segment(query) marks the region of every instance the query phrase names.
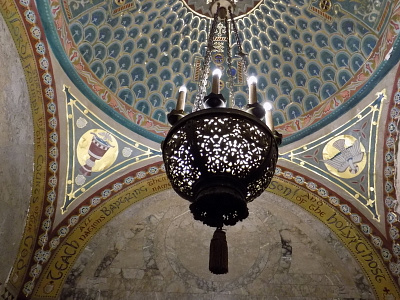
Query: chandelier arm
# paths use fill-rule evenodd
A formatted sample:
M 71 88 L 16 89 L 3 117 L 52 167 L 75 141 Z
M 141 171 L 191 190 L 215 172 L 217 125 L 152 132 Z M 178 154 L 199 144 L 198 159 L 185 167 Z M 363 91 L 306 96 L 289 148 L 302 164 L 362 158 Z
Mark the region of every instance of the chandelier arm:
M 248 76 L 247 69 L 247 64 L 246 55 L 243 51 L 238 31 L 234 18 L 231 8 L 230 6 L 229 8 L 228 8 L 231 20 L 232 25 L 236 39 L 236 43 L 238 47 L 238 54 L 241 58 L 242 63 L 243 67 L 243 71 L 247 81 Z
M 232 64 L 231 48 L 230 39 L 230 32 L 229 27 L 228 18 L 225 18 L 226 35 L 227 39 L 226 43 L 227 47 L 227 55 L 228 67 L 229 87 L 229 94 L 228 105 L 230 102 L 231 107 L 235 106 L 234 105 L 233 83 Z
M 201 108 L 202 101 L 205 95 L 206 91 L 207 79 L 209 74 L 210 68 L 211 54 L 213 49 L 213 45 L 214 37 L 217 27 L 219 11 L 220 10 L 220 6 L 218 4 L 216 12 L 213 19 L 207 44 L 207 48 L 202 70 L 200 78 L 199 91 L 196 95 L 194 106 L 192 111 L 194 112 L 200 110 Z

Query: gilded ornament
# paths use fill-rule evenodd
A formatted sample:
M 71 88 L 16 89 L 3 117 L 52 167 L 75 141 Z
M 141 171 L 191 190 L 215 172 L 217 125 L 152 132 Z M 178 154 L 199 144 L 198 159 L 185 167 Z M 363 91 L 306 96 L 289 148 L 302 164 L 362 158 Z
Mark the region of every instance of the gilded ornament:
M 343 178 L 352 178 L 360 174 L 365 167 L 367 159 L 366 151 L 361 141 L 350 135 L 341 135 L 330 140 L 323 149 L 323 161 L 328 171 L 337 176 Z
M 117 158 L 118 154 L 118 144 L 115 138 L 109 133 L 103 130 L 99 129 L 94 129 L 86 132 L 80 139 L 77 146 L 76 153 L 77 158 L 81 166 L 85 166 L 90 158 L 89 150 L 92 143 L 93 139 L 97 137 L 103 141 L 109 146 L 107 150 L 103 155 L 94 161 L 93 160 L 88 164 L 91 164 L 91 172 L 99 172 L 103 171 L 107 169 L 114 163 Z
M 320 9 L 324 12 L 326 12 L 330 10 L 332 6 L 332 4 L 331 0 L 320 0 L 319 5 Z

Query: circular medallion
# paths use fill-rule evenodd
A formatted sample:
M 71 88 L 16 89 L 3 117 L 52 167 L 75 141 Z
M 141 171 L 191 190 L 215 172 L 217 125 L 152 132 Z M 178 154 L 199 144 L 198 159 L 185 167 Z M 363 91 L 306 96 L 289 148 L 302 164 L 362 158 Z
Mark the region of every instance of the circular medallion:
M 224 63 L 225 61 L 224 55 L 220 53 L 215 53 L 217 54 L 214 54 L 212 58 L 213 58 L 213 62 L 217 65 L 220 65 Z
M 193 12 L 197 14 L 208 18 L 212 18 L 212 15 L 210 11 L 210 6 L 216 1 L 206 0 L 199 1 L 197 0 L 183 0 L 187 7 Z M 263 2 L 259 0 L 245 0 L 237 1 L 239 0 L 234 0 L 235 9 L 234 9 L 233 13 L 235 17 L 245 15 L 249 13 L 259 6 Z
M 323 161 L 328 170 L 333 174 L 339 177 L 346 178 L 352 178 L 360 174 L 365 167 L 367 159 L 367 155 L 364 147 L 360 140 L 350 135 L 341 135 L 330 140 L 325 146 L 323 150 Z
M 332 5 L 331 0 L 320 0 L 319 5 L 321 10 L 325 12 L 331 9 Z
M 76 155 L 79 162 L 82 167 L 87 164 L 91 157 L 94 157 L 93 161 L 93 165 L 91 165 L 91 171 L 96 172 L 100 172 L 105 170 L 109 168 L 115 161 L 118 155 L 118 144 L 116 140 L 112 135 L 105 131 L 100 129 L 94 129 L 86 132 L 79 140 L 76 151 Z

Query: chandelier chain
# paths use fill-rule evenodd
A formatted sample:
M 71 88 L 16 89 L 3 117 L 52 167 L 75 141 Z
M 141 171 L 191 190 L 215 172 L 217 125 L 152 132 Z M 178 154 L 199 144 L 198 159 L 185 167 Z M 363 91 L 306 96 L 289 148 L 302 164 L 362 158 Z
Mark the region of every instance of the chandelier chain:
M 247 64 L 246 55 L 243 51 L 238 31 L 231 8 L 231 7 L 228 8 L 230 16 L 233 29 L 236 39 L 236 43 L 238 47 L 238 54 L 241 58 L 243 68 L 243 72 L 247 80 L 248 76 L 247 69 Z
M 215 33 L 217 28 L 218 18 L 220 6 L 218 4 L 216 12 L 214 15 L 208 40 L 206 53 L 204 62 L 201 74 L 200 81 L 199 90 L 196 96 L 195 101 L 193 108 L 193 112 L 197 111 L 201 109 L 201 104 L 206 92 L 207 81 L 209 72 L 210 70 L 211 54 L 214 48 L 213 44 Z
M 231 104 L 233 108 L 234 99 L 233 101 L 233 83 L 232 64 L 231 48 L 230 39 L 230 32 L 229 27 L 228 18 L 225 18 L 226 35 L 227 41 L 226 39 L 227 51 L 228 73 L 229 83 L 229 101 L 231 101 Z

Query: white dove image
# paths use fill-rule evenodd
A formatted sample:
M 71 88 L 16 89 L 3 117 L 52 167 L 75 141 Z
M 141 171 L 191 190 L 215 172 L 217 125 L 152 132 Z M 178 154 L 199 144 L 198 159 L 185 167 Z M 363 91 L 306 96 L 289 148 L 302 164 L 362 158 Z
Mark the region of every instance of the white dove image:
M 337 153 L 333 158 L 326 160 L 322 160 L 327 164 L 335 168 L 339 172 L 344 172 L 348 168 L 350 168 L 350 172 L 353 174 L 357 173 L 359 169 L 357 163 L 362 161 L 364 154 L 361 150 L 359 140 L 357 140 L 350 146 L 346 148 L 345 145 L 345 139 L 339 139 L 333 143 L 333 146 L 341 152 Z

